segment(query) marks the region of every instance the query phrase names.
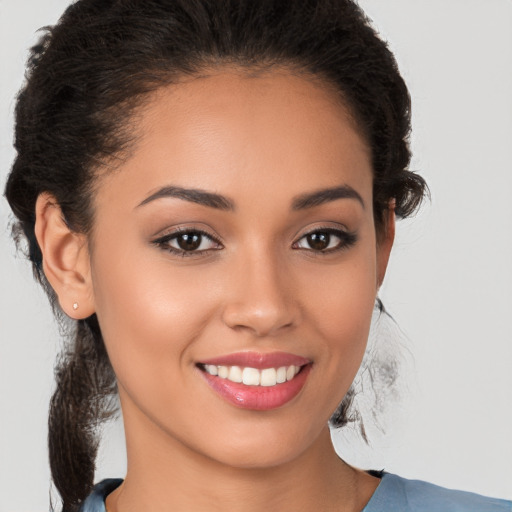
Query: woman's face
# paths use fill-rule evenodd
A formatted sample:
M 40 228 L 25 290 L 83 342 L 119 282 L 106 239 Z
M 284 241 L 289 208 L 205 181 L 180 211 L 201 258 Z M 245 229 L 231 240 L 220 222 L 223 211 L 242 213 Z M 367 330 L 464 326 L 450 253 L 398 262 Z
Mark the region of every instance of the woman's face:
M 262 467 L 290 461 L 309 450 L 326 430 L 328 419 L 352 383 L 364 352 L 377 289 L 384 274 L 390 243 L 377 244 L 372 209 L 372 174 L 369 151 L 344 107 L 331 90 L 309 79 L 277 71 L 250 76 L 228 70 L 159 90 L 136 118 L 139 140 L 122 167 L 99 180 L 90 258 L 94 306 L 118 381 L 129 449 L 186 450 L 237 467 Z

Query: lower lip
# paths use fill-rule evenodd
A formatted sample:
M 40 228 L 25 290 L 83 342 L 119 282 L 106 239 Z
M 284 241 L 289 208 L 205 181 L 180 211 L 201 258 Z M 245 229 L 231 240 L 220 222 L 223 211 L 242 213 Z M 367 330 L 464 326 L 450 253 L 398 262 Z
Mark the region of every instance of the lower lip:
M 300 372 L 291 380 L 274 386 L 249 386 L 241 383 L 237 383 L 211 375 L 205 371 L 199 370 L 206 381 L 213 390 L 224 399 L 237 407 L 246 409 L 264 411 L 278 408 L 286 404 L 298 395 L 305 383 L 311 368 L 311 364 L 302 367 Z

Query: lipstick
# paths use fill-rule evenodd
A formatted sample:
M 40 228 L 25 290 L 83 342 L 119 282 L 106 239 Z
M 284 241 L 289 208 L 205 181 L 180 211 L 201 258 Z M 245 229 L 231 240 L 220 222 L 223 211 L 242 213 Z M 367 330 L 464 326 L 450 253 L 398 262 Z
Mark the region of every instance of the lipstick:
M 254 410 L 270 410 L 283 406 L 294 398 L 302 390 L 311 369 L 312 362 L 304 357 L 282 352 L 265 353 L 247 352 L 239 352 L 202 361 L 197 366 L 201 370 L 201 374 L 211 389 L 221 397 L 237 407 Z

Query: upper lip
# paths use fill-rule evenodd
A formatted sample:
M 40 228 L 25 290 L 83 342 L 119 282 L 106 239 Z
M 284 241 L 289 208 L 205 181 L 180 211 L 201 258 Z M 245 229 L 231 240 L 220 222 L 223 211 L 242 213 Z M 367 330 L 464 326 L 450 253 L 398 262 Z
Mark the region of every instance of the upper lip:
M 261 353 L 257 352 L 246 351 L 224 355 L 200 361 L 200 364 L 206 365 L 227 366 L 249 367 L 257 369 L 276 368 L 287 366 L 302 366 L 311 363 L 311 361 L 301 356 L 284 352 Z

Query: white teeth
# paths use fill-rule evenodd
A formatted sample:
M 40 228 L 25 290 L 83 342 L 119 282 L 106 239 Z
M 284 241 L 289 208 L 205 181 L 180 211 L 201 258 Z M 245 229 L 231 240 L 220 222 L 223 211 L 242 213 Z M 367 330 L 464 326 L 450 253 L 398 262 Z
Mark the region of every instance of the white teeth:
M 251 385 L 255 386 L 260 385 L 260 371 L 256 369 L 247 367 L 248 368 L 244 368 L 243 373 L 243 383 L 246 385 Z
M 272 386 L 276 385 L 277 381 L 277 373 L 275 369 L 273 368 L 269 368 L 261 371 L 261 386 Z
M 241 383 L 242 381 L 242 371 L 240 367 L 236 366 L 232 366 L 229 371 L 228 380 L 229 380 L 236 383 Z
M 214 365 L 206 365 L 207 372 L 214 376 L 218 375 L 218 367 Z
M 292 380 L 299 372 L 302 367 L 293 365 L 286 367 L 272 368 L 268 368 L 261 370 L 249 367 L 242 368 L 238 366 L 228 366 L 204 365 L 205 371 L 211 375 L 226 379 L 236 383 L 242 383 L 251 386 L 259 386 L 270 387 Z
M 282 383 L 286 382 L 286 367 L 280 367 L 279 369 L 278 367 L 276 378 L 277 383 Z

